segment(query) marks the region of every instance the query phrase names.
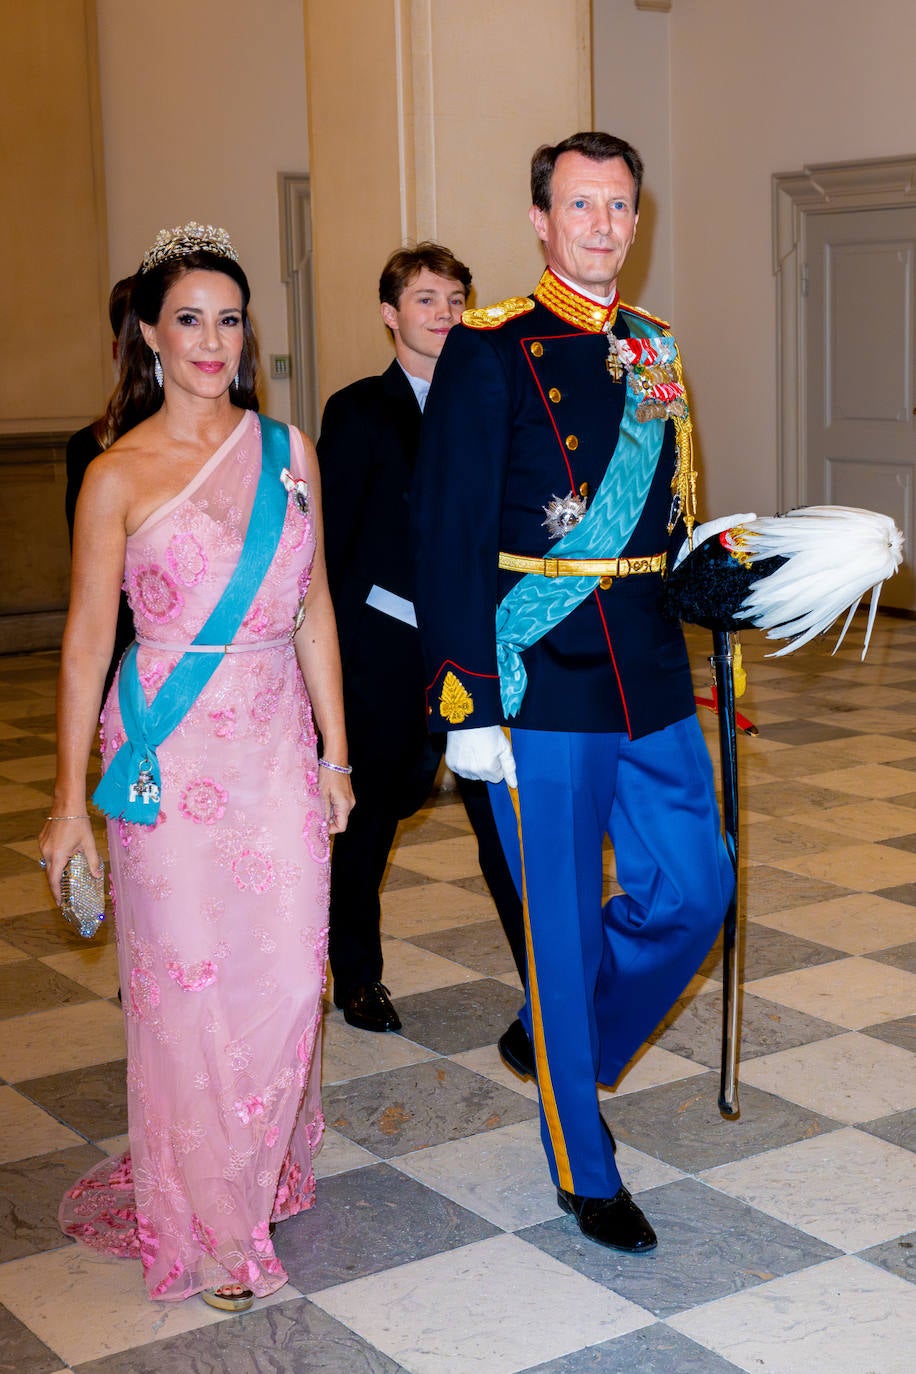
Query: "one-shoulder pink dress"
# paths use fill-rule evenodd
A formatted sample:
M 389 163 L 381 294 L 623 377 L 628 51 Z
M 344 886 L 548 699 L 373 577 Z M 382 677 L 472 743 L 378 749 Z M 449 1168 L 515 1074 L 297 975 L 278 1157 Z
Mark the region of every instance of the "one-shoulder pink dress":
M 161 811 L 155 827 L 110 820 L 108 833 L 127 1050 L 129 1153 L 102 1163 L 67 1192 L 60 1210 L 65 1233 L 105 1253 L 141 1258 L 149 1297 L 170 1302 L 234 1279 L 263 1297 L 288 1278 L 273 1248 L 268 1226 L 313 1205 L 315 1190 L 312 1162 L 324 1129 L 320 1106 L 320 1018 L 326 956 L 329 840 L 319 801 L 315 728 L 290 636 L 309 581 L 316 535 L 307 491 L 290 490 L 280 545 L 232 646 L 184 720 L 157 750 L 162 773 Z M 246 412 L 233 433 L 180 494 L 153 513 L 127 541 L 125 583 L 137 626 L 139 679 L 149 701 L 216 604 L 239 558 L 260 473 L 261 426 L 254 412 Z M 106 766 L 124 739 L 116 680 L 102 714 L 102 752 Z M 294 481 L 307 478 L 301 439 L 292 429 L 289 470 Z

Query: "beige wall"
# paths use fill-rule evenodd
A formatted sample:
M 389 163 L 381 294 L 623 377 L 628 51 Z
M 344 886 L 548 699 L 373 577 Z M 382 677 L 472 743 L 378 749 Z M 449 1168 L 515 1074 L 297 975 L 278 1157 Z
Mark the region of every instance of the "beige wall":
M 776 347 L 775 292 L 772 268 L 771 174 L 799 169 L 805 164 L 912 153 L 916 147 L 913 58 L 916 47 L 916 8 L 911 0 L 873 0 L 864 8 L 851 0 L 673 0 L 670 23 L 672 162 L 674 221 L 674 317 L 684 348 L 707 479 L 706 508 L 717 511 L 774 511 L 777 502 Z
M 97 0 L 111 279 L 131 273 L 159 227 L 195 219 L 224 225 L 229 230 L 252 285 L 252 311 L 266 368 L 269 354 L 288 352 L 286 296 L 280 273 L 277 173 L 308 171 L 302 0 L 273 0 L 256 7 L 247 0 L 221 0 L 217 6 L 176 0 Z M 282 419 L 289 417 L 289 388 L 286 382 L 268 383 L 267 410 Z
M 621 297 L 669 320 L 674 312 L 669 84 L 670 76 L 669 16 L 665 13 L 637 11 L 632 0 L 593 0 L 593 78 L 595 127 L 625 138 L 639 150 L 646 168 L 642 194 L 637 239 L 621 276 Z
M 377 316 L 377 275 L 389 252 L 406 240 L 432 236 L 447 244 L 472 267 L 479 303 L 531 289 L 542 268 L 541 250 L 528 222 L 527 166 L 536 144 L 560 138 L 590 120 L 589 0 L 525 0 L 525 4 L 496 4 L 489 0 L 341 0 L 304 0 L 307 52 L 320 392 L 322 398 L 360 375 L 381 370 L 391 358 L 391 347 Z
M 6 267 L 2 313 L 5 325 L 0 342 L 0 434 L 70 430 L 98 411 L 108 384 L 108 330 L 104 306 L 108 292 L 105 238 L 105 205 L 96 79 L 95 20 L 93 0 L 30 0 L 29 4 L 7 4 L 0 7 L 0 87 L 3 93 L 4 124 L 0 150 L 0 174 L 4 191 L 0 231 L 0 255 Z

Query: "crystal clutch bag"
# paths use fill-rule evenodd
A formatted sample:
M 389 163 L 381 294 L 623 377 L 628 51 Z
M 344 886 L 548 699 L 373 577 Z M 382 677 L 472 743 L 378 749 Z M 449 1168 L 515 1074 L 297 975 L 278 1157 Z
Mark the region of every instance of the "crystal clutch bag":
M 104 918 L 105 904 L 104 875 L 104 863 L 98 878 L 92 875 L 86 855 L 79 851 L 70 857 L 61 874 L 61 913 L 65 921 L 83 938 L 93 938 Z

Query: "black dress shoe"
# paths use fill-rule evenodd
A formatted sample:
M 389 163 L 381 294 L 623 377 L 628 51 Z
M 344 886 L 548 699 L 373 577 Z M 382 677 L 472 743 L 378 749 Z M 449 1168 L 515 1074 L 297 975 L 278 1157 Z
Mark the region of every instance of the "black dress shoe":
M 497 1045 L 499 1055 L 507 1067 L 524 1079 L 536 1080 L 536 1067 L 533 1045 L 521 1021 L 517 1017 L 500 1038 Z M 614 1154 L 617 1150 L 616 1142 L 610 1128 L 602 1116 L 601 1123 L 609 1138 Z
M 647 1253 L 657 1246 L 657 1238 L 650 1224 L 625 1187 L 621 1187 L 612 1198 L 587 1198 L 557 1188 L 557 1201 L 563 1211 L 574 1216 L 583 1235 L 603 1246 L 628 1253 Z
M 532 1043 L 521 1021 L 517 1017 L 498 1040 L 497 1048 L 501 1059 L 510 1069 L 523 1078 L 535 1080 L 536 1074 L 535 1057 Z
M 388 995 L 388 988 L 376 981 L 339 996 L 335 987 L 334 999 L 335 1005 L 343 1010 L 345 1022 L 358 1028 L 375 1032 L 396 1031 L 401 1030 L 401 1021 Z

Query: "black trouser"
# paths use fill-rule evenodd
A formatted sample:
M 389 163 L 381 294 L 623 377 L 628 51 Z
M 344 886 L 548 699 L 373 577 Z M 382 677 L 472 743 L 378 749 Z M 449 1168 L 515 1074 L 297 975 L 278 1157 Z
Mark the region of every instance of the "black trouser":
M 362 769 L 354 761 L 353 782 L 357 803 L 351 813 L 346 831 L 335 837 L 332 851 L 329 955 L 337 1000 L 342 1001 L 352 989 L 380 980 L 382 972 L 379 890 L 399 821 L 420 806 L 431 788 L 439 758 L 438 751 L 430 752 L 415 777 L 413 806 L 405 811 L 404 796 L 392 787 L 377 786 L 378 769 Z M 523 984 L 525 980 L 525 942 L 521 903 L 503 853 L 493 817 L 486 784 L 458 778 L 459 791 L 477 840 L 480 867 L 491 893 Z M 424 768 L 428 777 L 423 791 Z

